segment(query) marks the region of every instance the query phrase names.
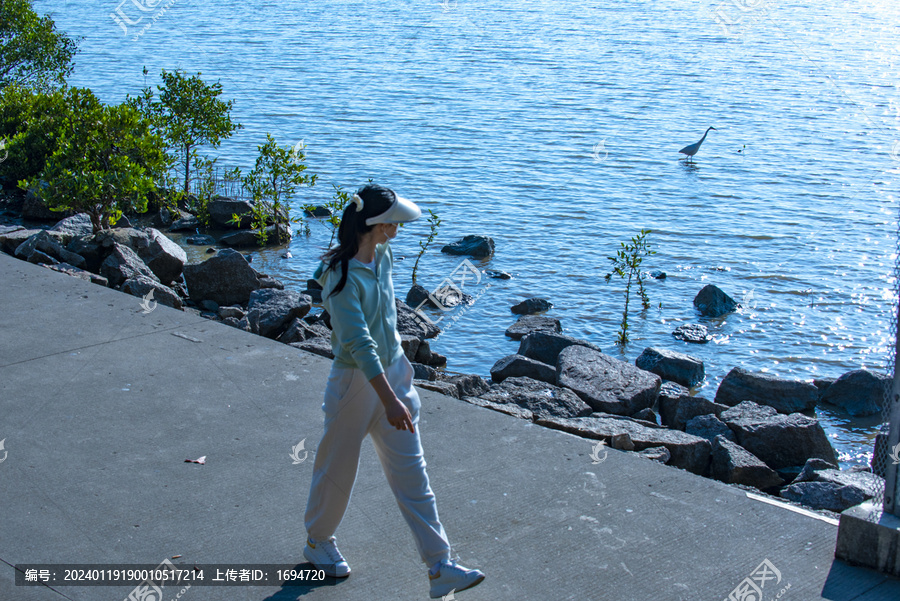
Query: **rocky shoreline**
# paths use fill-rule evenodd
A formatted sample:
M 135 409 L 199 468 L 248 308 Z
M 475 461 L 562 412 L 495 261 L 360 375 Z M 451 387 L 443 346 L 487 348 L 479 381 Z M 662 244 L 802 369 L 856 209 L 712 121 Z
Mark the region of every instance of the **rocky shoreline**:
M 499 359 L 491 369 L 491 383 L 478 375 L 446 373 L 446 358 L 430 349 L 430 342 L 441 330 L 420 318 L 408 304 L 395 298 L 403 350 L 415 367 L 415 385 L 587 439 L 593 447 L 595 458 L 605 445 L 730 484 L 746 486 L 819 510 L 839 512 L 876 495 L 884 477 L 863 466 L 840 471 L 835 452 L 813 411 L 821 402 L 840 407 L 853 416 L 879 413 L 886 380 L 865 370 L 854 370 L 835 380 L 799 381 L 734 368 L 721 382 L 712 400 L 690 395 L 689 388 L 705 380 L 704 363 L 695 357 L 660 347 L 647 347 L 632 365 L 602 352 L 595 344 L 565 335 L 559 320 L 542 314 L 552 305 L 543 298 L 531 298 L 510 309 L 521 316 L 505 333 L 520 343 L 517 353 Z M 143 298 L 146 311 L 159 302 L 332 359 L 330 319 L 326 311 L 313 307 L 321 301 L 321 290 L 313 279 L 302 292 L 289 290 L 276 278 L 256 271 L 242 253 L 226 247 L 201 263 L 188 263 L 185 251 L 156 227 L 133 228 L 126 220 L 117 227 L 94 234 L 88 214 L 70 215 L 47 229 L 30 229 L 20 225 L 0 225 L 0 249 L 17 258 Z M 721 315 L 739 306 L 716 286 L 706 286 L 693 301 L 700 314 Z M 493 253 L 493 241 L 484 237 L 469 237 L 444 249 L 453 254 Z M 196 217 L 162 211 L 154 220 L 174 232 L 197 228 Z M 20 200 L 12 212 L 7 204 L 6 214 L 48 220 L 60 216 Z M 672 333 L 678 339 L 701 344 L 709 339 L 699 324 L 689 324 Z M 229 205 L 220 212 L 229 218 L 239 207 Z

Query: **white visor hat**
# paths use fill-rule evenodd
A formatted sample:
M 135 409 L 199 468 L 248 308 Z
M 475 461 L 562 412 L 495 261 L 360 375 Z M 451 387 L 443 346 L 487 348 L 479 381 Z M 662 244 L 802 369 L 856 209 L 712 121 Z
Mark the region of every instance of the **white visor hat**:
M 422 213 L 421 209 L 414 203 L 407 199 L 400 197 L 395 194 L 395 198 L 390 207 L 384 213 L 366 219 L 366 225 L 369 226 L 380 223 L 385 224 L 390 224 L 408 222 L 418 219 Z

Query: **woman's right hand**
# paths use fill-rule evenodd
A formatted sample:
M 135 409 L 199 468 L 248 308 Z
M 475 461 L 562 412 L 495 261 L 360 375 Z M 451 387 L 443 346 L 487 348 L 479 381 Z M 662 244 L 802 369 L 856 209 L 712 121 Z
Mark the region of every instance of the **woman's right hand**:
M 391 400 L 383 403 L 384 405 L 387 419 L 390 424 L 400 430 L 408 430 L 413 433 L 415 432 L 410 413 L 404 404 L 395 396 Z

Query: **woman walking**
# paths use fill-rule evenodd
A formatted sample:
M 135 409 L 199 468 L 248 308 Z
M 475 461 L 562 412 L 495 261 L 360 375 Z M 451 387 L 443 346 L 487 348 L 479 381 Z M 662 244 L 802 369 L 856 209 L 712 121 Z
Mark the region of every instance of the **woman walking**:
M 420 556 L 429 568 L 430 594 L 433 599 L 477 585 L 485 576 L 478 570 L 464 568 L 450 560 L 450 546 L 439 518 L 427 475 L 417 426 L 419 418 L 420 400 L 412 384 L 414 369 L 401 348 L 392 281 L 392 253 L 389 241 L 397 236 L 398 224 L 419 219 L 422 210 L 386 187 L 371 184 L 361 187 L 344 210 L 338 232 L 339 245 L 325 253 L 314 277 L 322 286 L 323 304 L 331 317 L 333 362 L 324 397 L 325 431 L 317 450 L 305 520 L 308 539 L 303 553 L 307 560 L 333 577 L 347 577 L 351 570 L 336 545 L 334 534 L 346 510 L 356 476 L 362 440 L 369 434 L 402 514 L 413 533 Z

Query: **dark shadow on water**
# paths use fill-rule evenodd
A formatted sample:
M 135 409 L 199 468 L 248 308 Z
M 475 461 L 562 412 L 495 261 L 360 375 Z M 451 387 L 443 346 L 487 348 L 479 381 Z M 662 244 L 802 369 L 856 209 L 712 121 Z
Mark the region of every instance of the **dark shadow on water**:
M 317 588 L 330 587 L 334 587 L 339 585 L 347 578 L 337 578 L 325 576 L 324 580 L 298 582 L 296 581 L 290 581 L 286 582 L 282 585 L 280 590 L 262 599 L 262 601 L 282 601 L 295 600 L 305 596 Z M 316 567 L 309 563 L 296 564 L 293 569 L 300 571 L 315 571 Z M 296 584 L 292 584 L 289 582 L 296 582 Z
M 679 161 L 681 166 L 687 174 L 694 175 L 699 175 L 699 166 L 694 162 L 683 159 Z
M 852 566 L 845 562 L 834 559 L 821 594 L 822 598 L 834 601 L 875 601 L 900 599 L 900 580 L 888 576 L 871 569 Z

